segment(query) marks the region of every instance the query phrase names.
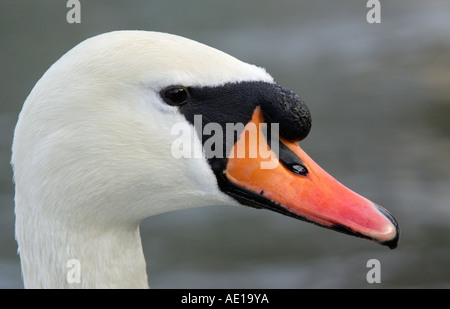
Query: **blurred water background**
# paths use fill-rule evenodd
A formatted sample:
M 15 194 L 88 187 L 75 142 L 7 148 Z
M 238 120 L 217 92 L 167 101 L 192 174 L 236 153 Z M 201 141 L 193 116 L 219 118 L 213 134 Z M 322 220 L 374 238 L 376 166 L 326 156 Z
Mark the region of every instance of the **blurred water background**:
M 23 288 L 14 234 L 14 190 L 9 162 L 13 129 L 22 105 L 33 86 L 49 66 L 77 43 L 96 34 L 118 29 L 138 29 L 168 32 L 188 37 L 220 49 L 244 61 L 265 67 L 280 84 L 297 92 L 307 102 L 313 117 L 313 128 L 307 139 L 301 143 L 302 148 L 326 170 L 347 186 L 390 210 L 400 223 L 402 234 L 399 248 L 391 250 L 368 241 L 343 235 L 267 211 L 245 208 L 218 206 L 168 213 L 147 219 L 142 224 L 142 234 L 151 288 L 450 288 L 450 2 L 445 0 L 413 0 L 381 1 L 381 24 L 368 24 L 366 1 L 356 0 L 328 1 L 319 0 L 297 1 L 278 0 L 186 1 L 81 1 L 81 24 L 67 24 L 66 1 L 34 1 L 0 0 L 0 288 Z M 374 257 L 381 262 L 381 284 L 368 284 L 366 262 Z

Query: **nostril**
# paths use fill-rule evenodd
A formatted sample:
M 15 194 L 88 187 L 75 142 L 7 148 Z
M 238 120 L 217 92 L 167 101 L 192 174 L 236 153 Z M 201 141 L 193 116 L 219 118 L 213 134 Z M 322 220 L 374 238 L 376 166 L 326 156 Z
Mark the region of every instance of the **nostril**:
M 305 166 L 304 166 L 300 164 L 288 164 L 286 165 L 285 165 L 287 169 L 293 173 L 298 175 L 305 176 L 308 174 L 308 171 Z
M 276 145 L 272 144 L 272 140 L 270 136 L 267 135 L 266 138 L 268 144 L 271 150 L 275 153 L 278 158 L 280 163 L 288 170 L 292 173 L 298 175 L 303 176 L 307 176 L 309 172 L 304 163 L 295 153 L 280 140 L 277 140 Z

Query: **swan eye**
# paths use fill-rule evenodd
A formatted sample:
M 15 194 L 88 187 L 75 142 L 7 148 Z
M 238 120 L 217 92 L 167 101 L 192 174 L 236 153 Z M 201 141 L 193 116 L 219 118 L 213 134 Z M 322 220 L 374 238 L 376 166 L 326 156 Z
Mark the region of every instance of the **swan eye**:
M 183 87 L 172 87 L 162 91 L 162 95 L 165 102 L 172 106 L 179 105 L 186 103 L 189 97 L 189 93 L 187 89 Z

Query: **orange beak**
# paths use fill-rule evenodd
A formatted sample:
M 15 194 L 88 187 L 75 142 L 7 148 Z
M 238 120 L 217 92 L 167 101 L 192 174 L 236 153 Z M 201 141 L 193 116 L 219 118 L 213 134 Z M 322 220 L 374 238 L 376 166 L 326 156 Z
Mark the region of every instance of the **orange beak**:
M 375 241 L 392 248 L 396 248 L 399 237 L 399 231 L 398 224 L 388 211 L 347 188 L 328 174 L 303 151 L 296 142 L 286 140 L 282 138 L 279 139 L 278 151 L 273 150 L 276 145 L 267 142 L 268 138 L 262 132 L 264 120 L 261 110 L 258 106 L 254 112 L 251 120 L 246 126 L 240 137 L 231 150 L 224 175 L 228 182 L 235 186 L 236 190 L 230 194 L 243 203 L 258 208 L 266 208 L 337 231 Z M 283 160 L 286 152 L 294 163 Z M 266 149 L 271 153 L 270 157 L 260 149 Z M 253 150 L 256 145 L 258 152 Z

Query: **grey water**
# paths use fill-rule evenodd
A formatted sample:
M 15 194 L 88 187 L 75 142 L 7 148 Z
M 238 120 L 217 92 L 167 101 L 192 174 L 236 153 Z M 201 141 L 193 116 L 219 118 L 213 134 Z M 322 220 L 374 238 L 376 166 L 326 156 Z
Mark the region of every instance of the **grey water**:
M 0 288 L 22 288 L 20 265 L 14 234 L 14 190 L 10 160 L 13 131 L 21 106 L 34 85 L 47 68 L 64 53 L 84 39 L 110 30 L 137 29 L 170 32 L 208 44 L 240 59 L 266 68 L 278 83 L 298 93 L 309 106 L 313 121 L 312 131 L 300 146 L 319 164 L 342 183 L 391 211 L 401 226 L 401 238 L 398 249 L 392 250 L 368 241 L 333 232 L 271 212 L 243 207 L 215 206 L 168 213 L 146 219 L 140 226 L 151 288 L 450 288 L 450 2 L 443 0 L 403 0 L 381 3 L 381 24 L 369 24 L 366 19 L 369 9 L 362 0 L 324 1 L 254 1 L 244 0 L 220 1 L 100 1 L 81 1 L 81 24 L 68 24 L 66 1 L 30 1 L 0 0 Z M 368 283 L 367 277 L 369 259 L 380 260 L 381 283 Z

